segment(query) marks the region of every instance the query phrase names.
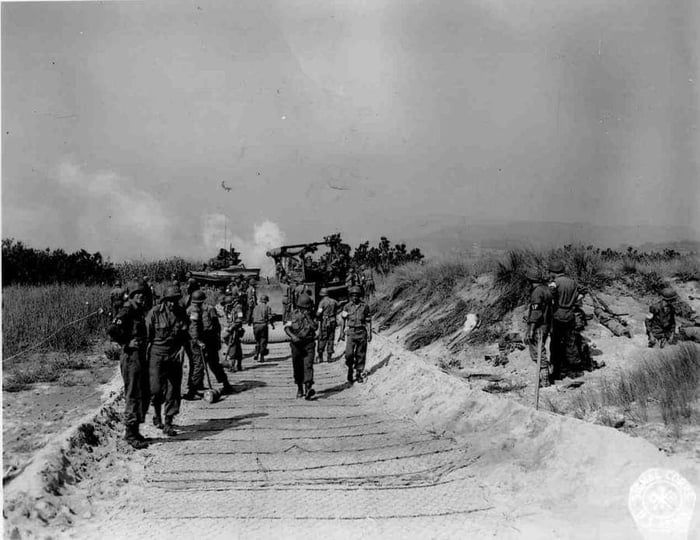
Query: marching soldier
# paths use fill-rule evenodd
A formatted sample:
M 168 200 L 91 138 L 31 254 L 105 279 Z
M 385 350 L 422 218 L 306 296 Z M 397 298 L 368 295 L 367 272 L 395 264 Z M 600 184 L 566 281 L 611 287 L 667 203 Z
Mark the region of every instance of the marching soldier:
M 246 303 L 248 307 L 247 319 L 249 324 L 252 324 L 253 312 L 254 309 L 257 305 L 257 296 L 255 288 L 254 280 L 252 278 L 248 280 L 248 287 L 246 293 Z
M 148 446 L 145 439 L 139 432 L 139 424 L 143 423 L 149 406 L 149 375 L 147 355 L 147 340 L 144 305 L 146 290 L 146 284 L 141 280 L 135 280 L 129 285 L 128 300 L 118 311 L 109 328 L 108 332 L 111 338 L 122 346 L 122 352 L 120 358 L 120 367 L 124 385 L 125 407 L 123 418 L 125 426 L 125 439 L 133 448 L 142 449 Z
M 313 364 L 315 352 L 315 341 L 317 324 L 312 315 L 313 303 L 308 295 L 302 294 L 297 303 L 297 307 L 292 314 L 290 319 L 285 325 L 285 332 L 290 338 L 290 345 L 292 356 L 295 383 L 297 384 L 297 398 L 304 397 L 309 400 L 316 394 L 313 388 Z
M 153 423 L 155 427 L 162 429 L 164 434 L 168 436 L 173 436 L 177 434 L 173 426 L 173 418 L 179 413 L 182 370 L 180 351 L 187 338 L 187 321 L 185 313 L 179 305 L 179 301 L 181 296 L 179 288 L 170 285 L 165 291 L 159 305 L 154 307 L 147 315 L 146 320 L 147 341 L 150 347 L 150 354 L 149 363 L 151 400 L 154 410 Z M 165 423 L 162 422 L 162 405 L 165 405 Z
M 547 352 L 545 345 L 551 328 L 552 304 L 552 295 L 548 286 L 535 269 L 527 270 L 526 276 L 532 287 L 528 309 L 527 323 L 528 327 L 525 342 L 528 346 L 531 359 L 536 362 L 538 354 L 540 355 L 540 367 L 539 380 L 542 387 L 551 386 L 551 375 Z
M 219 352 L 221 348 L 221 327 L 219 318 L 215 307 L 209 304 L 202 303 L 201 311 L 202 321 L 202 342 L 204 345 L 204 369 L 209 368 L 214 375 L 217 382 L 223 385 L 222 390 L 225 393 L 231 393 L 233 389 L 229 382 L 226 374 L 220 362 L 219 356 Z
M 273 314 L 268 302 L 270 298 L 266 295 L 262 295 L 260 303 L 256 305 L 252 312 L 251 319 L 255 341 L 256 342 L 254 359 L 262 363 L 267 352 L 268 334 L 268 325 L 274 330 L 274 325 L 272 321 Z
M 337 324 L 337 316 L 339 308 L 338 302 L 328 296 L 328 289 L 322 288 L 319 294 L 322 298 L 318 305 L 317 314 L 317 318 L 320 322 L 318 342 L 318 348 L 317 363 L 323 362 L 323 355 L 327 347 L 327 361 L 331 363 L 334 351 L 335 332 Z
M 347 333 L 347 337 L 345 354 L 347 369 L 347 379 L 349 383 L 358 382 L 363 383 L 366 376 L 365 367 L 367 345 L 371 340 L 372 330 L 371 319 L 368 305 L 361 300 L 362 292 L 361 287 L 355 286 L 349 289 L 350 300 L 341 314 L 342 322 L 339 341 L 344 341 Z
M 373 273 L 370 267 L 365 267 L 361 275 L 362 284 L 365 294 L 366 301 L 368 302 L 375 293 L 376 288 Z
M 650 306 L 649 313 L 644 321 L 648 339 L 648 347 L 653 348 L 657 346 L 662 349 L 668 344 L 673 343 L 675 337 L 676 329 L 675 309 L 672 303 L 678 298 L 676 293 L 671 287 L 666 287 L 661 292 L 662 299 Z

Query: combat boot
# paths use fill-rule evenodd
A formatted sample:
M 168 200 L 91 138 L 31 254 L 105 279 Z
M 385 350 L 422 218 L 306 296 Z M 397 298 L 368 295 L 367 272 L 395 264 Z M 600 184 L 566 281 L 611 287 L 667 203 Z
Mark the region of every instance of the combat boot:
M 179 433 L 175 430 L 172 423 L 173 421 L 173 417 L 171 416 L 166 416 L 165 419 L 165 423 L 163 427 L 163 434 L 170 437 L 175 436 Z
M 230 394 L 234 393 L 234 389 L 232 385 L 228 382 L 230 381 L 226 381 L 223 383 L 222 392 L 224 394 Z
M 145 440 L 140 440 L 137 436 L 138 430 L 138 426 L 128 425 L 125 429 L 125 435 L 124 439 L 129 445 L 136 449 L 143 449 L 149 447 Z
M 304 392 L 303 385 L 301 384 L 297 384 L 298 388 L 296 396 L 296 398 L 300 398 L 304 396 Z
M 315 391 L 312 387 L 312 383 L 306 383 L 305 386 L 306 387 L 305 396 L 304 396 L 306 400 L 311 400 L 314 395 L 315 395 Z
M 347 379 L 348 383 L 353 384 L 354 380 L 353 373 L 353 368 L 350 366 L 348 366 L 347 371 Z
M 363 372 L 359 371 L 357 371 L 355 375 L 355 378 L 356 382 L 360 383 L 364 383 L 365 381 L 365 377 Z
M 154 414 L 152 420 L 153 425 L 158 429 L 162 429 L 163 428 L 163 424 L 161 414 L 161 407 L 159 406 L 154 405 Z

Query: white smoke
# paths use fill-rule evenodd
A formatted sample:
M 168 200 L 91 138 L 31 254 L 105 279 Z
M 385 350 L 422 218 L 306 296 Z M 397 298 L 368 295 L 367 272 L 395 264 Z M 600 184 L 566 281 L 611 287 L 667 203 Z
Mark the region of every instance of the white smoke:
M 55 179 L 71 203 L 71 211 L 64 214 L 65 235 L 72 235 L 65 241 L 80 247 L 84 247 L 90 251 L 97 250 L 118 258 L 142 255 L 148 258 L 166 255 L 172 245 L 171 222 L 159 201 L 149 193 L 139 188 L 135 180 L 112 171 L 90 172 L 72 161 L 65 161 L 58 167 Z
M 265 254 L 268 250 L 283 245 L 285 241 L 285 236 L 278 225 L 270 220 L 266 220 L 259 224 L 254 225 L 252 237 L 248 237 L 233 233 L 227 226 L 227 217 L 221 214 L 211 214 L 203 216 L 202 227 L 202 238 L 209 257 L 214 257 L 221 247 L 228 248 L 228 244 L 241 253 L 241 260 L 246 267 L 261 268 L 261 276 L 274 276 L 274 261 Z

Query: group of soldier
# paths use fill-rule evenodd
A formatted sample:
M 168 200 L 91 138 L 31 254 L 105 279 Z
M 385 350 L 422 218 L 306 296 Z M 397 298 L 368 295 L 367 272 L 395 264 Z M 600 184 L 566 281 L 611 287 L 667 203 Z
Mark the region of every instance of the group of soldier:
M 549 386 L 556 380 L 568 376 L 574 377 L 580 376 L 582 371 L 603 367 L 604 363 L 598 363 L 591 357 L 590 350 L 581 332 L 586 324 L 586 317 L 582 307 L 582 301 L 587 291 L 578 285 L 575 280 L 566 275 L 564 264 L 560 261 L 553 261 L 549 266 L 549 280 L 535 269 L 529 269 L 526 273 L 526 277 L 531 284 L 525 341 L 533 361 L 539 361 L 540 369 L 539 378 L 541 386 Z M 677 294 L 671 287 L 665 287 L 660 291 L 661 299 L 650 307 L 650 311 L 645 320 L 645 327 L 648 339 L 648 346 L 662 348 L 667 344 L 673 342 L 678 331 L 675 318 L 674 302 L 679 298 Z M 549 337 L 549 356 L 547 353 L 546 342 Z
M 266 294 L 258 299 L 253 280 L 236 279 L 225 289 L 223 299 L 214 306 L 194 278 L 189 277 L 183 287 L 173 276 L 173 281 L 165 287 L 157 303 L 155 291 L 146 278 L 132 280 L 126 290 L 117 282 L 111 296 L 113 318 L 109 328 L 110 338 L 121 346 L 120 367 L 124 383 L 125 405 L 125 440 L 135 448 L 145 448 L 148 444 L 138 428 L 145 420 L 149 406 L 153 407 L 153 424 L 167 436 L 175 436 L 174 417 L 179 413 L 181 399 L 192 400 L 201 399 L 208 367 L 226 394 L 233 391 L 220 359 L 222 341 L 225 346 L 223 356 L 233 372 L 242 370 L 242 338 L 245 332 L 244 325 L 252 326 L 255 343 L 254 359 L 261 363 L 268 353 L 268 328 L 274 329 L 273 313 Z M 290 341 L 294 380 L 297 387 L 297 396 L 311 400 L 315 394 L 313 367 L 315 362 L 332 361 L 338 317 L 341 322 L 339 341 L 346 341 L 347 379 L 349 383 L 364 381 L 367 343 L 371 340 L 371 320 L 362 288 L 354 285 L 349 290 L 350 301 L 343 307 L 322 288 L 318 307 L 314 302 L 311 290 L 298 283 L 292 296 L 293 306 L 284 313 L 284 330 Z M 186 393 L 181 395 L 183 355 L 188 357 L 189 368 Z

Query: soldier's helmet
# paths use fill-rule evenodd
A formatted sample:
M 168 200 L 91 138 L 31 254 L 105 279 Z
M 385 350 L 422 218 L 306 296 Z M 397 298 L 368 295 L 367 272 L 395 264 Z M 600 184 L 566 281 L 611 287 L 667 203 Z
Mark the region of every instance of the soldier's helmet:
M 312 308 L 313 304 L 311 297 L 306 294 L 301 294 L 298 299 L 297 302 L 297 307 L 304 309 Z
M 554 273 L 563 273 L 565 269 L 564 266 L 563 262 L 559 260 L 556 260 L 551 262 L 549 266 L 549 270 Z
M 328 296 L 328 289 L 326 288 L 322 288 L 319 293 L 320 296 Z
M 181 297 L 181 293 L 178 287 L 176 286 L 171 285 L 166 288 L 163 296 L 163 300 L 180 298 Z
M 349 294 L 352 295 L 361 295 L 362 291 L 360 287 L 356 286 L 353 286 L 349 288 Z
M 222 302 L 221 300 L 222 305 L 228 305 L 233 303 L 234 299 L 232 295 L 227 295 L 223 297 Z
M 531 268 L 526 271 L 525 276 L 527 280 L 534 283 L 535 282 L 539 282 L 541 279 L 540 274 L 537 269 L 533 268 Z
M 191 302 L 194 303 L 203 303 L 206 298 L 206 296 L 203 291 L 199 290 L 197 290 L 192 293 L 191 298 Z
M 147 288 L 147 284 L 141 279 L 135 279 L 129 283 L 128 289 L 128 293 L 130 298 L 137 293 L 145 293 Z
M 269 300 L 269 299 L 268 295 L 262 295 L 261 297 L 261 301 L 264 302 L 268 302 Z
M 670 288 L 671 287 L 667 287 L 663 289 L 662 288 L 661 295 L 664 299 L 670 300 L 674 300 L 677 296 L 677 294 L 674 289 Z

